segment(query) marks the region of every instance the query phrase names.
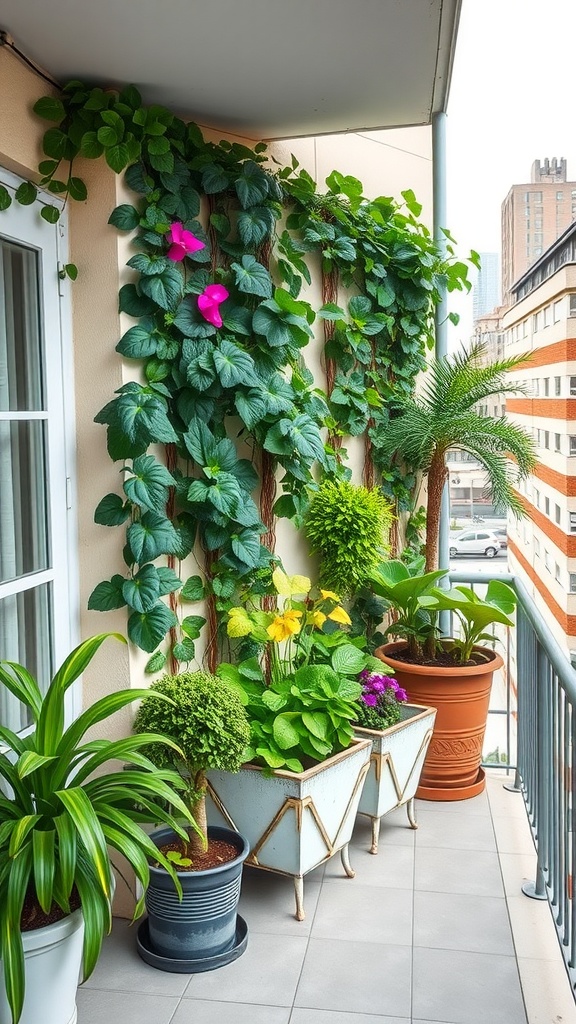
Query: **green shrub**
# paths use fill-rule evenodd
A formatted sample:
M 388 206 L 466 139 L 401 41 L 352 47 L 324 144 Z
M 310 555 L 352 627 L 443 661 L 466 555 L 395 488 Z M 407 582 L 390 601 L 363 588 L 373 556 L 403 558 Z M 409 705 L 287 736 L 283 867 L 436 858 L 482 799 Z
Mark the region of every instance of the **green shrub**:
M 313 554 L 319 554 L 321 559 L 319 574 L 321 584 L 331 589 L 336 589 L 339 594 L 349 596 L 362 586 L 380 561 L 393 517 L 391 505 L 378 488 L 371 489 L 345 481 L 327 481 L 322 483 L 311 501 L 305 522 L 305 529 Z

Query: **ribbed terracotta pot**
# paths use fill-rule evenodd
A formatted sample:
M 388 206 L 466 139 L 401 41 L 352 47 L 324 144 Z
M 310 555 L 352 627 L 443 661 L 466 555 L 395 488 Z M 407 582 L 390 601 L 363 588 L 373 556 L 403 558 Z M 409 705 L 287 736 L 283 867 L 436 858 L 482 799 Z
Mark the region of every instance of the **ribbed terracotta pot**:
M 493 674 L 504 665 L 502 659 L 497 653 L 486 648 L 478 648 L 490 655 L 490 661 L 476 665 L 450 668 L 411 664 L 397 659 L 393 656 L 407 645 L 404 641 L 383 645 L 374 653 L 391 668 L 401 686 L 406 689 L 410 702 L 436 707 L 437 713 L 433 734 L 422 771 L 416 797 L 423 799 L 445 801 L 469 799 L 481 793 L 485 787 L 485 775 L 481 765 L 483 743 L 487 719 Z

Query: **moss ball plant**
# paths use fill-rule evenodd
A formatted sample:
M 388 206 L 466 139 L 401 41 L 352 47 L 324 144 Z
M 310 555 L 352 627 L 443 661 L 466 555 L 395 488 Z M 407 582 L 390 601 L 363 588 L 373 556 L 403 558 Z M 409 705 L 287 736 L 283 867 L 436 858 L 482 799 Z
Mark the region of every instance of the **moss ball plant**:
M 339 594 L 349 596 L 360 588 L 381 559 L 393 517 L 392 507 L 379 488 L 371 489 L 342 480 L 336 481 L 326 480 L 321 485 L 311 501 L 305 522 L 305 529 L 312 554 L 319 554 L 321 560 L 319 574 L 321 584 L 329 589 L 335 589 Z
M 160 692 L 172 698 L 174 704 L 144 699 L 137 713 L 133 729 L 138 733 L 156 732 L 174 739 L 185 755 L 183 760 L 176 752 L 159 744 L 152 744 L 145 752 L 159 768 L 175 768 L 189 783 L 189 789 L 184 797 L 204 837 L 204 842 L 194 832 L 190 832 L 190 852 L 192 856 L 201 854 L 206 845 L 206 811 L 205 806 L 206 770 L 211 768 L 236 772 L 245 760 L 244 753 L 250 739 L 250 724 L 240 697 L 229 685 L 210 673 L 199 671 L 164 676 L 149 688 L 153 691 Z

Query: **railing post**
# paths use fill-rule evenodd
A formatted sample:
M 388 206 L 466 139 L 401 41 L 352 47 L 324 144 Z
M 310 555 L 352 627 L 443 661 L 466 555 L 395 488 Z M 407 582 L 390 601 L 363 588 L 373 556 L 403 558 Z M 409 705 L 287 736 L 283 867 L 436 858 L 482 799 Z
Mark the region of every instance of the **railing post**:
M 546 885 L 544 872 L 548 864 L 550 838 L 547 825 L 547 811 L 549 804 L 551 785 L 551 775 L 550 698 L 548 682 L 548 663 L 543 647 L 539 641 L 537 648 L 536 668 L 537 672 L 536 736 L 537 740 L 536 760 L 537 774 L 536 817 L 537 839 L 537 864 L 535 881 L 526 882 L 522 887 L 522 893 L 531 898 L 541 900 L 547 899 Z
M 523 707 L 526 695 L 525 690 L 529 679 L 527 662 L 528 658 L 528 622 L 520 605 L 516 612 L 516 665 L 517 735 L 516 766 L 514 779 L 513 783 L 505 783 L 503 787 L 508 791 L 522 793 L 522 772 L 524 765 L 525 744 Z M 508 632 L 507 655 L 507 733 L 508 751 L 510 751 L 510 670 L 510 635 Z

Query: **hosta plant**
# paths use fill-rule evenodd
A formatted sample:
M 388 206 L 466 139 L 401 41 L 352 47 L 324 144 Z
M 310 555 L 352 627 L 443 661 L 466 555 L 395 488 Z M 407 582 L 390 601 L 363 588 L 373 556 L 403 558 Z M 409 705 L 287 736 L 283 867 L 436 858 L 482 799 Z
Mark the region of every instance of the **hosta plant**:
M 29 709 L 35 730 L 24 739 L 5 727 L 0 727 L 0 741 L 6 752 L 0 753 L 0 775 L 6 790 L 0 797 L 0 947 L 6 990 L 14 1024 L 19 1020 L 23 1006 L 25 983 L 21 922 L 24 901 L 35 900 L 42 924 L 44 914 L 65 916 L 80 905 L 84 920 L 84 977 L 88 977 L 95 967 L 104 934 L 110 931 L 113 878 L 109 848 L 123 853 L 145 891 L 149 878 L 148 857 L 163 864 L 179 886 L 174 869 L 151 842 L 139 823 L 151 820 L 168 824 L 181 835 L 186 835 L 171 811 L 194 827 L 193 820 L 178 793 L 182 781 L 174 771 L 156 768 L 141 750 L 152 742 L 175 748 L 171 740 L 151 732 L 118 740 L 86 739 L 87 730 L 148 693 L 141 689 L 122 690 L 99 699 L 67 727 L 65 723 L 65 702 L 68 689 L 84 671 L 107 636 L 126 642 L 120 634 L 100 634 L 85 641 L 72 651 L 55 674 L 45 694 L 24 666 L 9 661 L 0 661 L 0 682 Z M 103 767 L 112 760 L 124 762 L 127 770 L 102 773 Z M 155 693 L 157 702 L 170 702 L 170 697 Z M 136 905 L 134 918 L 142 912 L 143 897 Z

